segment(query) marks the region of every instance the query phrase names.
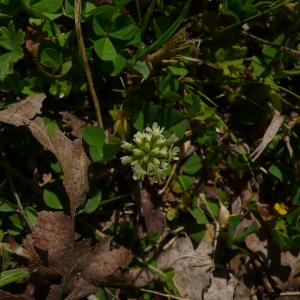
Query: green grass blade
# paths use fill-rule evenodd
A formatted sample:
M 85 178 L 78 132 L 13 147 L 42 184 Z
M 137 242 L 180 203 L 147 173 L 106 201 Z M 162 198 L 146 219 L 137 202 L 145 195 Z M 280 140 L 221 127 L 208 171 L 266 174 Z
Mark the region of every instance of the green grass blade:
M 182 13 L 179 16 L 169 29 L 162 34 L 158 39 L 147 48 L 145 53 L 144 54 L 153 52 L 155 50 L 161 47 L 172 37 L 184 20 L 189 10 L 191 2 L 191 0 L 188 0 L 188 1 L 184 8 L 183 9 Z
M 30 273 L 29 272 L 27 269 L 23 268 L 18 268 L 10 270 L 1 272 L 0 275 L 0 288 L 9 284 L 17 282 L 20 282 L 28 278 Z

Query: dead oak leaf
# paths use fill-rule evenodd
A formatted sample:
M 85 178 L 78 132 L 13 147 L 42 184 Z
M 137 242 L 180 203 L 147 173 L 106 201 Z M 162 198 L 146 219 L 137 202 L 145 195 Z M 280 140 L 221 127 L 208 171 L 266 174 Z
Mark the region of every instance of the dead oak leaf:
M 67 111 L 62 111 L 64 112 L 60 112 L 60 114 L 62 117 L 62 121 L 64 122 L 65 126 L 71 129 L 71 134 L 75 137 L 79 138 L 81 137 L 83 128 L 86 123 L 87 122 L 83 121 L 74 115 Z
M 204 292 L 203 297 L 204 300 L 213 300 L 220 299 L 233 300 L 234 298 L 235 290 L 237 285 L 237 281 L 235 277 L 232 275 L 230 275 L 228 280 L 227 278 L 213 276 L 209 287 L 208 290 Z
M 107 238 L 91 248 L 86 254 L 82 256 L 77 265 L 76 269 L 80 274 L 80 276 L 90 283 L 94 283 L 96 285 L 103 285 L 107 284 L 120 285 L 124 282 L 126 284 L 128 280 L 125 269 L 129 263 L 132 259 L 132 255 L 130 250 L 122 246 L 117 246 L 112 243 L 111 239 Z
M 61 130 L 57 128 L 53 134 L 49 134 L 48 130 L 41 117 L 35 117 L 41 111 L 42 103 L 45 98 L 45 94 L 40 94 L 30 97 L 28 97 L 24 100 L 10 105 L 0 112 L 0 121 L 9 124 L 17 126 L 26 126 L 31 132 L 35 139 L 47 149 L 55 155 L 61 165 L 64 176 L 63 183 L 67 194 L 69 198 L 71 217 L 74 218 L 76 209 L 80 205 L 84 204 L 86 192 L 89 190 L 88 175 L 88 169 L 90 162 L 84 151 L 81 138 L 79 138 L 73 141 L 67 138 Z
M 57 275 L 63 276 L 69 269 L 72 262 L 74 251 L 74 231 L 70 217 L 57 212 L 51 212 L 43 211 L 38 214 L 37 222 L 33 229 L 32 233 L 27 235 L 24 245 L 30 256 L 31 264 L 36 268 L 36 272 L 47 271 L 41 267 L 43 266 L 50 268 L 49 272 L 57 273 Z
M 151 196 L 149 192 L 145 189 L 141 189 L 140 193 L 141 207 L 141 213 L 145 220 L 145 224 L 147 229 L 147 231 L 153 230 L 158 232 L 162 234 L 166 227 L 166 220 L 164 214 L 159 209 L 155 209 L 152 201 L 151 200 Z
M 210 281 L 210 276 L 213 265 L 211 257 L 213 251 L 213 247 L 212 243 L 202 240 L 196 249 L 194 249 L 192 242 L 189 237 L 185 237 L 178 239 L 158 257 L 157 262 L 160 270 L 171 267 L 174 269 L 175 273 L 173 280 L 176 287 L 181 296 L 189 299 L 198 300 L 202 300 L 202 293 L 208 288 Z
M 30 122 L 40 111 L 42 107 L 42 104 L 47 95 L 44 94 L 36 94 L 36 95 L 28 97 L 24 100 L 9 105 L 4 109 L 0 113 L 0 122 L 11 124 L 17 126 L 27 126 Z
M 24 247 L 28 253 L 29 265 L 32 274 L 31 278 L 37 288 L 45 289 L 45 287 L 49 287 L 49 293 L 47 299 L 51 300 L 66 299 L 73 300 L 82 298 L 96 291 L 98 286 L 128 286 L 132 284 L 133 280 L 131 275 L 127 269 L 128 264 L 132 259 L 131 251 L 122 246 L 114 244 L 110 238 L 105 238 L 91 248 L 89 241 L 84 240 L 80 241 L 75 241 L 75 233 L 72 222 L 70 217 L 57 212 L 51 212 L 43 211 L 38 214 L 37 222 L 33 229 L 32 233 L 27 235 L 24 243 Z
M 129 273 L 126 269 L 132 258 L 131 252 L 124 247 L 113 244 L 110 238 L 106 238 L 84 252 L 81 256 L 74 260 L 75 263 L 71 270 L 71 273 L 66 273 L 66 276 L 62 278 L 62 285 L 52 285 L 47 300 L 54 300 L 61 299 L 63 294 L 65 300 L 76 300 L 81 299 L 95 292 L 99 286 L 130 286 L 133 282 L 131 273 Z

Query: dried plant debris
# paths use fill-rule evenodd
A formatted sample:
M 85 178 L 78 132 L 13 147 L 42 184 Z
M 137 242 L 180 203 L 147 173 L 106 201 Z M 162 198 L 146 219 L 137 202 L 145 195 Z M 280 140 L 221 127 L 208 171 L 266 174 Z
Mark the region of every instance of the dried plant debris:
M 71 135 L 77 138 L 81 138 L 84 125 L 86 125 L 86 122 L 80 119 L 74 115 L 67 111 L 62 111 L 64 112 L 60 112 L 61 117 L 62 115 L 62 120 L 66 127 L 71 129 Z
M 42 265 L 51 268 L 51 271 L 63 276 L 69 268 L 74 251 L 74 234 L 70 217 L 64 215 L 60 213 L 42 211 L 39 213 L 37 222 L 32 233 L 27 236 L 24 244 L 31 257 L 30 259 L 35 268 Z M 34 270 L 38 272 L 38 268 Z
M 260 143 L 259 144 L 251 154 L 250 156 L 252 160 L 253 161 L 257 160 L 261 155 L 266 148 L 273 139 L 279 130 L 284 121 L 284 116 L 281 115 L 277 112 L 276 111 Z
M 35 118 L 37 114 L 41 113 L 42 104 L 46 97 L 46 94 L 39 94 L 29 97 L 22 101 L 11 104 L 1 111 L 0 112 L 0 121 L 5 123 L 10 124 L 17 126 L 29 126 L 30 121 Z
M 203 240 L 194 251 L 193 244 L 189 237 L 176 239 L 173 244 L 158 257 L 158 265 L 161 270 L 168 267 L 172 267 L 174 269 L 175 273 L 173 280 L 176 287 L 181 296 L 189 299 L 198 300 L 202 300 L 202 293 L 208 288 L 210 284 L 211 272 L 214 266 L 211 256 L 213 251 L 213 244 Z
M 12 294 L 8 292 L 0 290 L 0 299 L 3 300 L 36 300 L 35 298 L 31 296 L 26 294 L 27 293 L 21 294 Z
M 88 175 L 87 173 L 90 162 L 84 151 L 81 138 L 72 141 L 66 137 L 62 131 L 57 127 L 53 133 L 49 131 L 42 118 L 36 116 L 40 111 L 45 95 L 43 94 L 39 94 L 34 96 L 28 97 L 24 100 L 8 106 L 0 112 L 0 121 L 9 124 L 17 126 L 25 126 L 29 129 L 36 140 L 40 143 L 48 150 L 54 154 L 59 162 L 62 168 L 64 176 L 64 187 L 69 198 L 71 215 L 72 219 L 75 215 L 75 212 L 77 207 L 84 204 L 86 192 L 89 190 Z
M 39 213 L 37 222 L 32 233 L 27 236 L 24 245 L 29 254 L 29 263 L 32 274 L 33 282 L 39 287 L 50 286 L 49 299 L 65 299 L 79 299 L 88 295 L 97 289 L 97 286 L 125 286 L 132 283 L 133 280 L 127 269 L 128 264 L 132 259 L 131 251 L 124 247 L 115 245 L 110 238 L 106 238 L 90 248 L 89 241 L 75 241 L 75 235 L 70 217 L 57 212 L 44 212 Z
M 210 285 L 207 291 L 204 292 L 203 299 L 206 300 L 224 299 L 229 300 L 233 299 L 237 282 L 237 281 L 234 276 L 231 275 L 228 279 L 226 278 L 214 276 L 211 281 Z
M 166 222 L 164 214 L 159 209 L 155 209 L 153 204 L 151 200 L 151 196 L 149 192 L 145 189 L 140 190 L 141 209 L 141 213 L 145 220 L 145 224 L 148 231 L 152 230 L 161 233 L 165 230 L 166 226 Z

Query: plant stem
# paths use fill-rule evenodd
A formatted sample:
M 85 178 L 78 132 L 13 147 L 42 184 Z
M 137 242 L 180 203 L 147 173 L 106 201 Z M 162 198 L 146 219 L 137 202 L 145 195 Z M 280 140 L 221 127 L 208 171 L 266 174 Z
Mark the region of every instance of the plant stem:
M 32 231 L 33 227 L 25 212 L 19 196 L 15 188 L 11 175 L 10 171 L 6 164 L 2 164 L 5 169 L 9 185 L 13 195 L 16 201 L 17 205 L 19 209 L 19 212 L 23 218 L 30 230 Z M 1 153 L 3 159 L 5 162 L 6 157 L 4 152 Z
M 87 80 L 89 89 L 92 99 L 94 106 L 95 111 L 98 125 L 98 127 L 103 128 L 104 128 L 102 119 L 100 106 L 98 97 L 97 96 L 96 91 L 94 87 L 91 71 L 89 66 L 87 57 L 86 50 L 82 33 L 81 22 L 81 0 L 75 0 L 74 3 L 74 11 L 75 27 L 77 39 L 80 51 Z
M 166 294 L 152 290 L 143 288 L 140 288 L 141 291 L 149 293 L 160 296 L 165 297 L 170 299 L 174 299 L 183 300 L 187 298 L 178 297 L 173 295 L 167 294 Z

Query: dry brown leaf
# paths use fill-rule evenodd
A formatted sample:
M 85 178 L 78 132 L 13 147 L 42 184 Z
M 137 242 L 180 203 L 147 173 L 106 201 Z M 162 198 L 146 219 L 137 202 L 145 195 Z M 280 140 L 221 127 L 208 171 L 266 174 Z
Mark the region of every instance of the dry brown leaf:
M 110 284 L 115 285 L 119 285 L 123 283 L 127 284 L 128 279 L 124 270 L 132 259 L 132 255 L 130 251 L 126 248 L 122 246 L 117 246 L 113 244 L 111 240 L 107 238 L 97 244 L 90 249 L 86 254 L 82 256 L 77 265 L 76 269 L 87 282 L 92 283 L 96 285 Z
M 281 251 L 277 245 L 271 243 L 267 240 L 267 236 L 264 236 L 262 231 L 262 233 L 253 233 L 246 237 L 245 242 L 248 248 L 260 258 L 261 264 L 262 275 L 267 274 L 271 278 L 271 282 L 265 275 L 265 281 L 267 280 L 272 287 L 271 288 L 275 287 L 283 291 L 291 289 L 295 289 L 299 287 L 300 283 L 300 255 L 299 251 L 291 252 L 293 251 Z
M 262 238 L 258 238 L 260 237 L 255 233 L 252 233 L 245 238 L 245 242 L 249 250 L 250 250 L 254 253 L 258 254 L 261 257 L 266 258 L 268 255 L 268 248 L 267 250 L 268 242 L 266 238 L 267 237 Z
M 154 209 L 154 206 L 151 200 L 151 196 L 150 195 L 146 189 L 142 189 L 140 192 L 141 206 L 141 213 L 143 216 L 145 220 L 145 224 L 148 232 L 150 230 L 156 231 L 162 234 L 166 227 L 166 222 L 164 214 L 158 209 Z
M 204 240 L 203 239 L 195 251 L 193 245 L 189 237 L 177 239 L 171 246 L 158 257 L 157 261 L 159 269 L 162 270 L 165 268 L 171 267 L 174 269 L 175 273 L 173 280 L 176 287 L 181 296 L 194 300 L 202 300 L 202 292 L 208 288 L 210 281 L 211 271 L 213 264 L 211 257 L 213 250 L 213 245 Z
M 274 249 L 271 254 L 272 249 L 269 249 L 270 255 L 272 255 L 272 259 L 269 259 L 270 263 L 269 274 L 276 284 L 276 287 L 283 291 L 290 289 L 298 289 L 300 285 L 300 254 L 298 250 L 295 254 L 289 251 L 283 251 L 280 253 Z
M 273 139 L 275 135 L 276 135 L 282 124 L 284 120 L 284 116 L 282 116 L 277 112 L 275 112 L 275 113 L 260 143 L 250 155 L 250 156 L 253 162 L 254 161 L 259 158 L 259 157 L 263 152 L 268 145 Z
M 30 254 L 32 263 L 36 269 L 36 272 L 40 272 L 46 270 L 41 267 L 43 266 L 50 268 L 52 272 L 56 273 L 62 277 L 67 272 L 71 265 L 74 251 L 74 231 L 70 217 L 57 212 L 49 212 L 43 211 L 39 212 L 36 225 L 35 225 L 31 234 L 27 235 L 25 242 L 25 247 Z
M 63 299 L 66 300 L 77 300 L 82 299 L 89 295 L 96 293 L 96 291 L 100 288 L 97 286 L 92 284 L 80 277 L 78 279 L 72 288 L 72 289 L 68 295 L 68 296 Z M 57 300 L 57 298 L 52 298 L 52 299 L 47 297 L 47 300 Z
M 0 291 L 0 299 L 3 300 L 34 300 L 36 299 L 31 296 L 26 294 L 15 294 L 15 295 L 5 291 L 1 290 Z
M 73 218 L 75 215 L 76 208 L 85 203 L 85 196 L 89 189 L 88 176 L 88 169 L 90 162 L 86 154 L 85 154 L 81 139 L 77 139 L 72 141 L 65 136 L 61 130 L 55 129 L 55 138 L 51 138 L 42 119 L 40 118 L 35 118 L 28 126 L 33 135 L 41 144 L 55 155 L 61 166 L 64 175 L 64 179 L 63 181 L 66 192 L 69 198 L 70 204 L 71 217 Z
M 235 300 L 250 300 L 251 298 L 251 287 L 255 285 L 255 270 L 252 269 L 254 268 L 249 267 L 249 264 L 250 258 L 245 255 L 246 254 L 240 254 L 240 253 L 231 258 L 231 259 L 229 263 L 229 269 L 233 274 L 238 281 L 235 288 L 234 297 Z
M 99 286 L 127 286 L 133 284 L 132 275 L 125 270 L 132 258 L 131 252 L 127 249 L 121 246 L 117 246 L 112 243 L 111 239 L 106 238 L 77 257 L 78 258 L 73 257 L 74 265 L 64 278 L 62 280 L 62 284 L 58 285 L 52 285 L 47 300 L 55 300 L 60 299 L 63 295 L 65 300 L 76 300 L 81 299 L 95 292 Z
M 34 283 L 42 288 L 46 286 L 50 287 L 49 293 L 47 299 L 50 300 L 66 299 L 71 300 L 80 299 L 96 291 L 98 286 L 125 286 L 132 285 L 133 281 L 132 275 L 126 269 L 132 258 L 131 252 L 124 247 L 114 244 L 110 238 L 106 238 L 94 246 L 89 248 L 89 241 L 85 241 L 75 242 L 75 234 L 72 222 L 70 217 L 57 212 L 47 212 L 43 211 L 38 214 L 37 222 L 31 234 L 27 235 L 24 245 L 29 254 L 30 266 L 32 273 L 32 279 Z
M 236 278 L 235 278 L 231 274 L 229 279 L 220 277 L 213 276 L 209 287 L 207 291 L 204 292 L 203 296 L 203 300 L 214 300 L 218 299 L 231 300 L 233 299 L 237 282 Z
M 69 112 L 67 111 L 63 111 L 65 112 L 60 112 L 60 114 L 64 123 L 67 127 L 71 129 L 71 134 L 75 137 L 79 138 L 82 136 L 82 132 L 83 128 L 86 123 L 87 122 L 83 121 Z
M 42 107 L 43 100 L 46 98 L 46 94 L 38 94 L 36 95 L 27 97 L 27 98 L 19 102 L 10 105 L 0 111 L 0 122 L 11 124 L 17 126 L 27 126 L 30 122 L 40 111 Z
M 70 214 L 73 220 L 75 214 L 76 208 L 85 203 L 85 195 L 89 188 L 88 177 L 88 169 L 90 162 L 86 154 L 85 154 L 81 139 L 77 139 L 72 141 L 66 137 L 62 131 L 57 128 L 55 131 L 54 136 L 50 135 L 44 123 L 42 118 L 34 116 L 39 113 L 42 106 L 42 103 L 45 98 L 45 94 L 39 94 L 39 95 L 28 97 L 24 100 L 10 105 L 0 112 L 0 121 L 9 124 L 17 126 L 24 126 L 28 127 L 35 139 L 43 145 L 44 147 L 55 155 L 61 165 L 64 176 L 64 186 L 70 202 Z

